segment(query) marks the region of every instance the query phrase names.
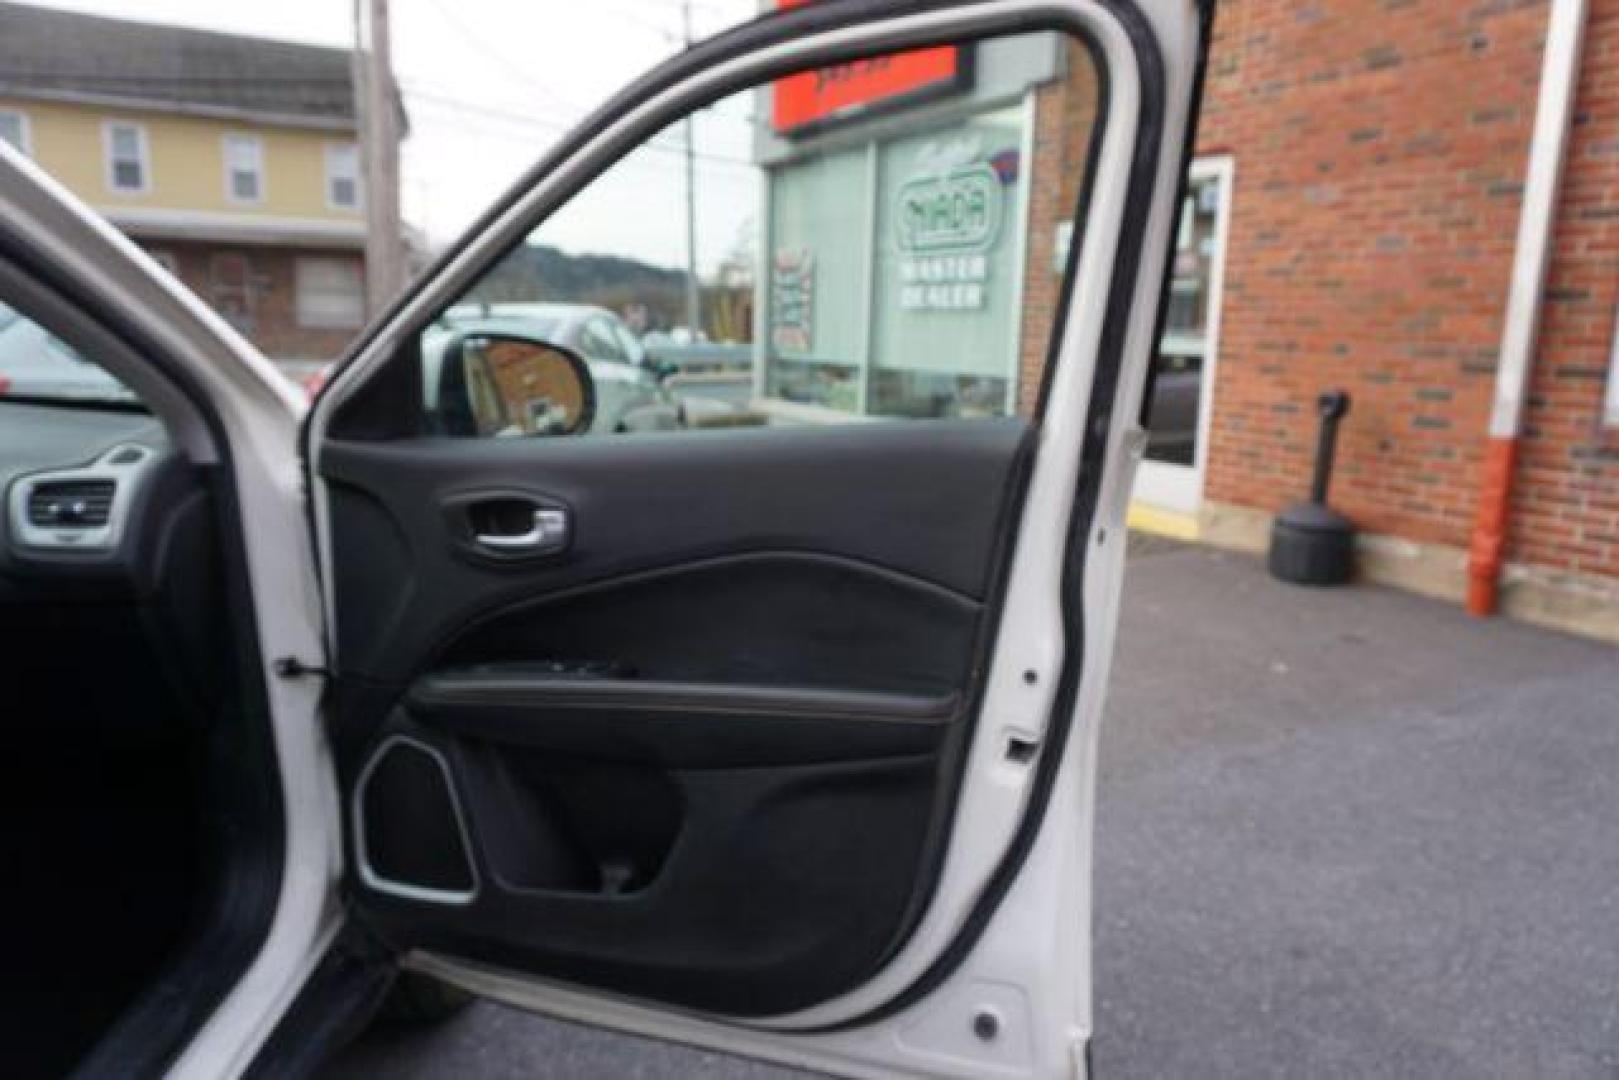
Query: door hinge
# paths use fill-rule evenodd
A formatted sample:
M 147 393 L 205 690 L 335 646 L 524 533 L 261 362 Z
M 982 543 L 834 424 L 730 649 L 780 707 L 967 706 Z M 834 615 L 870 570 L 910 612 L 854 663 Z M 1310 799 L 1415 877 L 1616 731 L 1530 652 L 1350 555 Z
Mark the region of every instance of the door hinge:
M 286 679 L 296 679 L 308 676 L 317 676 L 321 678 L 330 678 L 329 669 L 309 664 L 294 656 L 277 657 L 273 662 L 273 670 L 278 677 Z

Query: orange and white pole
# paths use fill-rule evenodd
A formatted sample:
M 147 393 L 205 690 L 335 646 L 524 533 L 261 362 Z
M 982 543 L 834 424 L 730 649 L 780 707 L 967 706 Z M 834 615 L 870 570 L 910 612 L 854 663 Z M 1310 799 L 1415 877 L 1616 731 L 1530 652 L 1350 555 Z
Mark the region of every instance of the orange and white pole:
M 1537 105 L 1494 394 L 1485 463 L 1469 551 L 1467 610 L 1482 617 L 1495 613 L 1506 545 L 1512 485 L 1525 406 L 1536 347 L 1563 167 L 1580 68 L 1580 55 L 1586 20 L 1587 0 L 1551 0 Z

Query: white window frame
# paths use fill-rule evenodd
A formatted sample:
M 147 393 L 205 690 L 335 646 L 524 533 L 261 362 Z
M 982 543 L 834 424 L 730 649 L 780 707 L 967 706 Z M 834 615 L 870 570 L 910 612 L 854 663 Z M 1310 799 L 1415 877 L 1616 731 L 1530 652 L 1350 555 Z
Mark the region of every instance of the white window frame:
M 31 128 L 31 118 L 25 110 L 6 107 L 0 109 L 0 116 L 16 117 L 18 127 L 18 136 L 19 140 L 15 147 L 27 157 L 33 158 L 33 148 Z
M 146 194 L 152 190 L 153 184 L 149 139 L 145 124 L 126 120 L 107 120 L 102 123 L 104 170 L 104 178 L 107 189 L 112 192 L 122 194 Z M 138 163 L 141 171 L 141 183 L 137 188 L 117 184 L 116 177 L 114 148 L 115 144 L 114 132 L 121 128 L 127 128 L 135 133 Z
M 243 205 L 255 205 L 263 203 L 267 196 L 267 174 L 264 141 L 261 135 L 235 132 L 224 134 L 221 139 L 225 196 L 228 202 Z M 248 148 L 252 162 L 252 171 L 256 178 L 257 194 L 252 198 L 239 196 L 235 190 L 234 176 L 238 169 L 233 159 L 233 147 Z
M 363 173 L 359 144 L 355 142 L 330 142 L 325 145 L 324 168 L 325 204 L 329 210 L 360 212 L 363 208 L 364 196 Z M 352 178 L 355 196 L 353 203 L 338 202 L 333 197 L 334 181 L 340 177 L 335 164 L 339 157 L 351 155 L 353 164 Z
M 301 329 L 318 330 L 351 331 L 360 329 L 365 323 L 365 305 L 366 301 L 364 267 L 357 259 L 349 259 L 335 256 L 298 256 L 294 263 L 293 300 L 293 317 L 295 325 Z M 357 305 L 353 321 L 325 318 L 308 319 L 303 301 L 304 293 L 304 276 L 314 264 L 329 264 L 350 267 L 355 271 L 357 286 Z

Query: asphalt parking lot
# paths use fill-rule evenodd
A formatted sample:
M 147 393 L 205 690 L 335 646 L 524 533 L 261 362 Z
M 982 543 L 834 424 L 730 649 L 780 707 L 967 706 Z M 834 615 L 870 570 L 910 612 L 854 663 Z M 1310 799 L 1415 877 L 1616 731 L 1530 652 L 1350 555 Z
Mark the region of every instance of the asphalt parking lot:
M 1503 621 L 1472 621 L 1454 607 L 1375 587 L 1311 592 L 1272 583 L 1254 559 L 1200 549 L 1146 543 L 1132 562 L 1102 758 L 1098 847 L 1096 1074 L 1102 1077 L 1256 1076 L 1619 1077 L 1619 649 Z M 793 1073 L 480 1006 L 435 1031 L 375 1030 L 328 1073 L 329 1077 L 786 1077 Z

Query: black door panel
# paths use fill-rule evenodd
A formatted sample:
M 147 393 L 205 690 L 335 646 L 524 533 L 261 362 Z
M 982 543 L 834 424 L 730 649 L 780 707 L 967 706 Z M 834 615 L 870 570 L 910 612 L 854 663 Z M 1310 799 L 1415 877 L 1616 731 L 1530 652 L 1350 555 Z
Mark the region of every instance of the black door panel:
M 499 744 L 587 756 L 639 760 L 673 768 L 705 768 L 803 764 L 914 755 L 936 751 L 959 703 L 957 694 L 939 696 L 551 675 L 543 665 L 491 665 L 432 674 L 413 686 L 406 701 L 409 714 L 442 732 Z
M 356 790 L 360 912 L 394 947 L 437 950 L 654 1000 L 736 1015 L 765 1015 L 814 1004 L 867 978 L 903 939 L 927 889 L 987 648 L 986 622 L 1032 437 L 1027 424 L 1013 420 L 882 424 L 586 439 L 426 440 L 328 444 L 320 465 L 330 487 L 341 680 L 335 702 L 340 765 Z M 568 513 L 566 544 L 529 558 L 484 557 L 473 536 L 523 500 Z M 481 520 L 467 506 L 495 507 Z
M 525 601 L 467 628 L 444 653 L 442 666 L 553 660 L 610 665 L 608 672 L 673 682 L 781 686 L 941 694 L 957 688 L 968 663 L 982 604 L 898 573 L 844 559 L 806 553 L 759 553 L 718 558 L 620 578 Z
M 506 604 L 589 582 L 730 554 L 757 552 L 812 552 L 893 569 L 974 600 L 984 599 L 1009 470 L 1029 427 L 1018 419 L 757 429 L 576 439 L 415 439 L 368 443 L 332 441 L 323 447 L 319 468 L 331 487 L 340 651 L 348 674 L 401 681 L 420 671 L 425 651 L 444 647 L 465 622 Z M 572 508 L 573 536 L 568 550 L 546 561 L 511 564 L 469 559 L 455 513 L 445 509 L 481 491 L 521 492 Z
M 364 915 L 383 940 L 658 1001 L 735 1016 L 771 1015 L 822 1001 L 867 977 L 903 933 L 915 885 L 925 864 L 940 758 L 935 754 L 867 761 L 760 767 L 666 769 L 640 761 L 525 750 L 468 739 L 442 740 L 398 717 L 389 730 L 409 732 L 444 751 L 452 766 L 476 850 L 479 890 L 469 903 L 443 905 L 366 889 Z

